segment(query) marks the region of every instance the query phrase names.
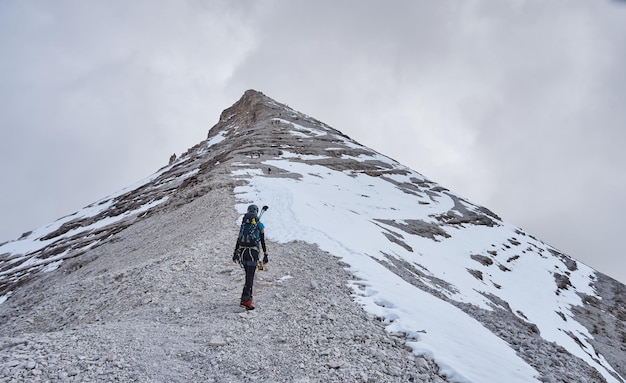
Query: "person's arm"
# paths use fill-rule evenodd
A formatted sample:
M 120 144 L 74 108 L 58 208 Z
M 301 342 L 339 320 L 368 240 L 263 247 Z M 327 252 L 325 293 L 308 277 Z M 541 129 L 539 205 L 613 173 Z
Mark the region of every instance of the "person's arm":
M 239 261 L 239 240 L 237 240 L 236 245 L 234 250 L 232 260 L 233 258 L 233 262 L 235 262 Z
M 264 256 L 262 260 L 263 263 L 266 264 L 269 262 L 268 258 L 268 254 L 266 246 L 265 241 L 264 229 L 262 229 L 260 233 L 261 244 L 264 254 Z
M 260 232 L 260 236 L 261 246 L 263 250 L 264 255 L 268 255 L 265 240 L 264 230 L 263 228 Z

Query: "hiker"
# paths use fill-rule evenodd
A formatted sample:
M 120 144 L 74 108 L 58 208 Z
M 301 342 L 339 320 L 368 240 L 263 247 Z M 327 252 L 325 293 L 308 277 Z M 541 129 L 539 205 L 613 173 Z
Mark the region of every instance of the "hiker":
M 264 225 L 259 220 L 259 207 L 253 204 L 248 206 L 247 211 L 243 218 L 233 257 L 233 262 L 239 262 L 245 271 L 245 282 L 241 297 L 240 305 L 248 310 L 253 310 L 252 299 L 253 282 L 256 269 L 263 270 L 263 264 L 268 263 L 268 253 L 266 248 L 264 232 Z M 261 245 L 264 255 L 261 263 L 259 260 L 259 251 L 260 253 L 259 243 Z

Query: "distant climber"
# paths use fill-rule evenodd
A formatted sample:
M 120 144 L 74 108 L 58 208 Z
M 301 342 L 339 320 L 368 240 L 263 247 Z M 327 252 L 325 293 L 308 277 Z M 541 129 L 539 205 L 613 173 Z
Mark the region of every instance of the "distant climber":
M 243 217 L 232 260 L 239 263 L 245 269 L 245 282 L 241 296 L 240 305 L 247 310 L 253 310 L 252 298 L 254 277 L 256 269 L 262 270 L 264 264 L 268 264 L 268 254 L 265 241 L 265 236 L 264 225 L 260 222 L 259 209 L 257 205 L 248 205 L 247 212 Z M 264 252 L 264 257 L 260 260 L 259 253 L 260 251 L 259 244 Z M 261 215 L 268 207 L 264 205 Z

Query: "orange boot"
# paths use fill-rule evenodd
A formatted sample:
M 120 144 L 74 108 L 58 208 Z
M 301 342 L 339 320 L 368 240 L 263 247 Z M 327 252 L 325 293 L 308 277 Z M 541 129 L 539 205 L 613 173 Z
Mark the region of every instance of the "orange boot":
M 245 301 L 241 299 L 240 306 L 245 308 L 247 310 L 254 310 L 255 307 L 252 304 L 252 299 L 250 299 Z

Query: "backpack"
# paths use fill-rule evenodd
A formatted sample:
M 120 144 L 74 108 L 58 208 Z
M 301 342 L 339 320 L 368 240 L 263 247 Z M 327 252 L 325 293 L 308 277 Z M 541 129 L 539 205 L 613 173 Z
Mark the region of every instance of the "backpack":
M 260 231 L 258 228 L 258 217 L 253 213 L 246 213 L 242 220 L 238 240 L 238 245 L 241 247 L 257 247 L 260 240 Z

